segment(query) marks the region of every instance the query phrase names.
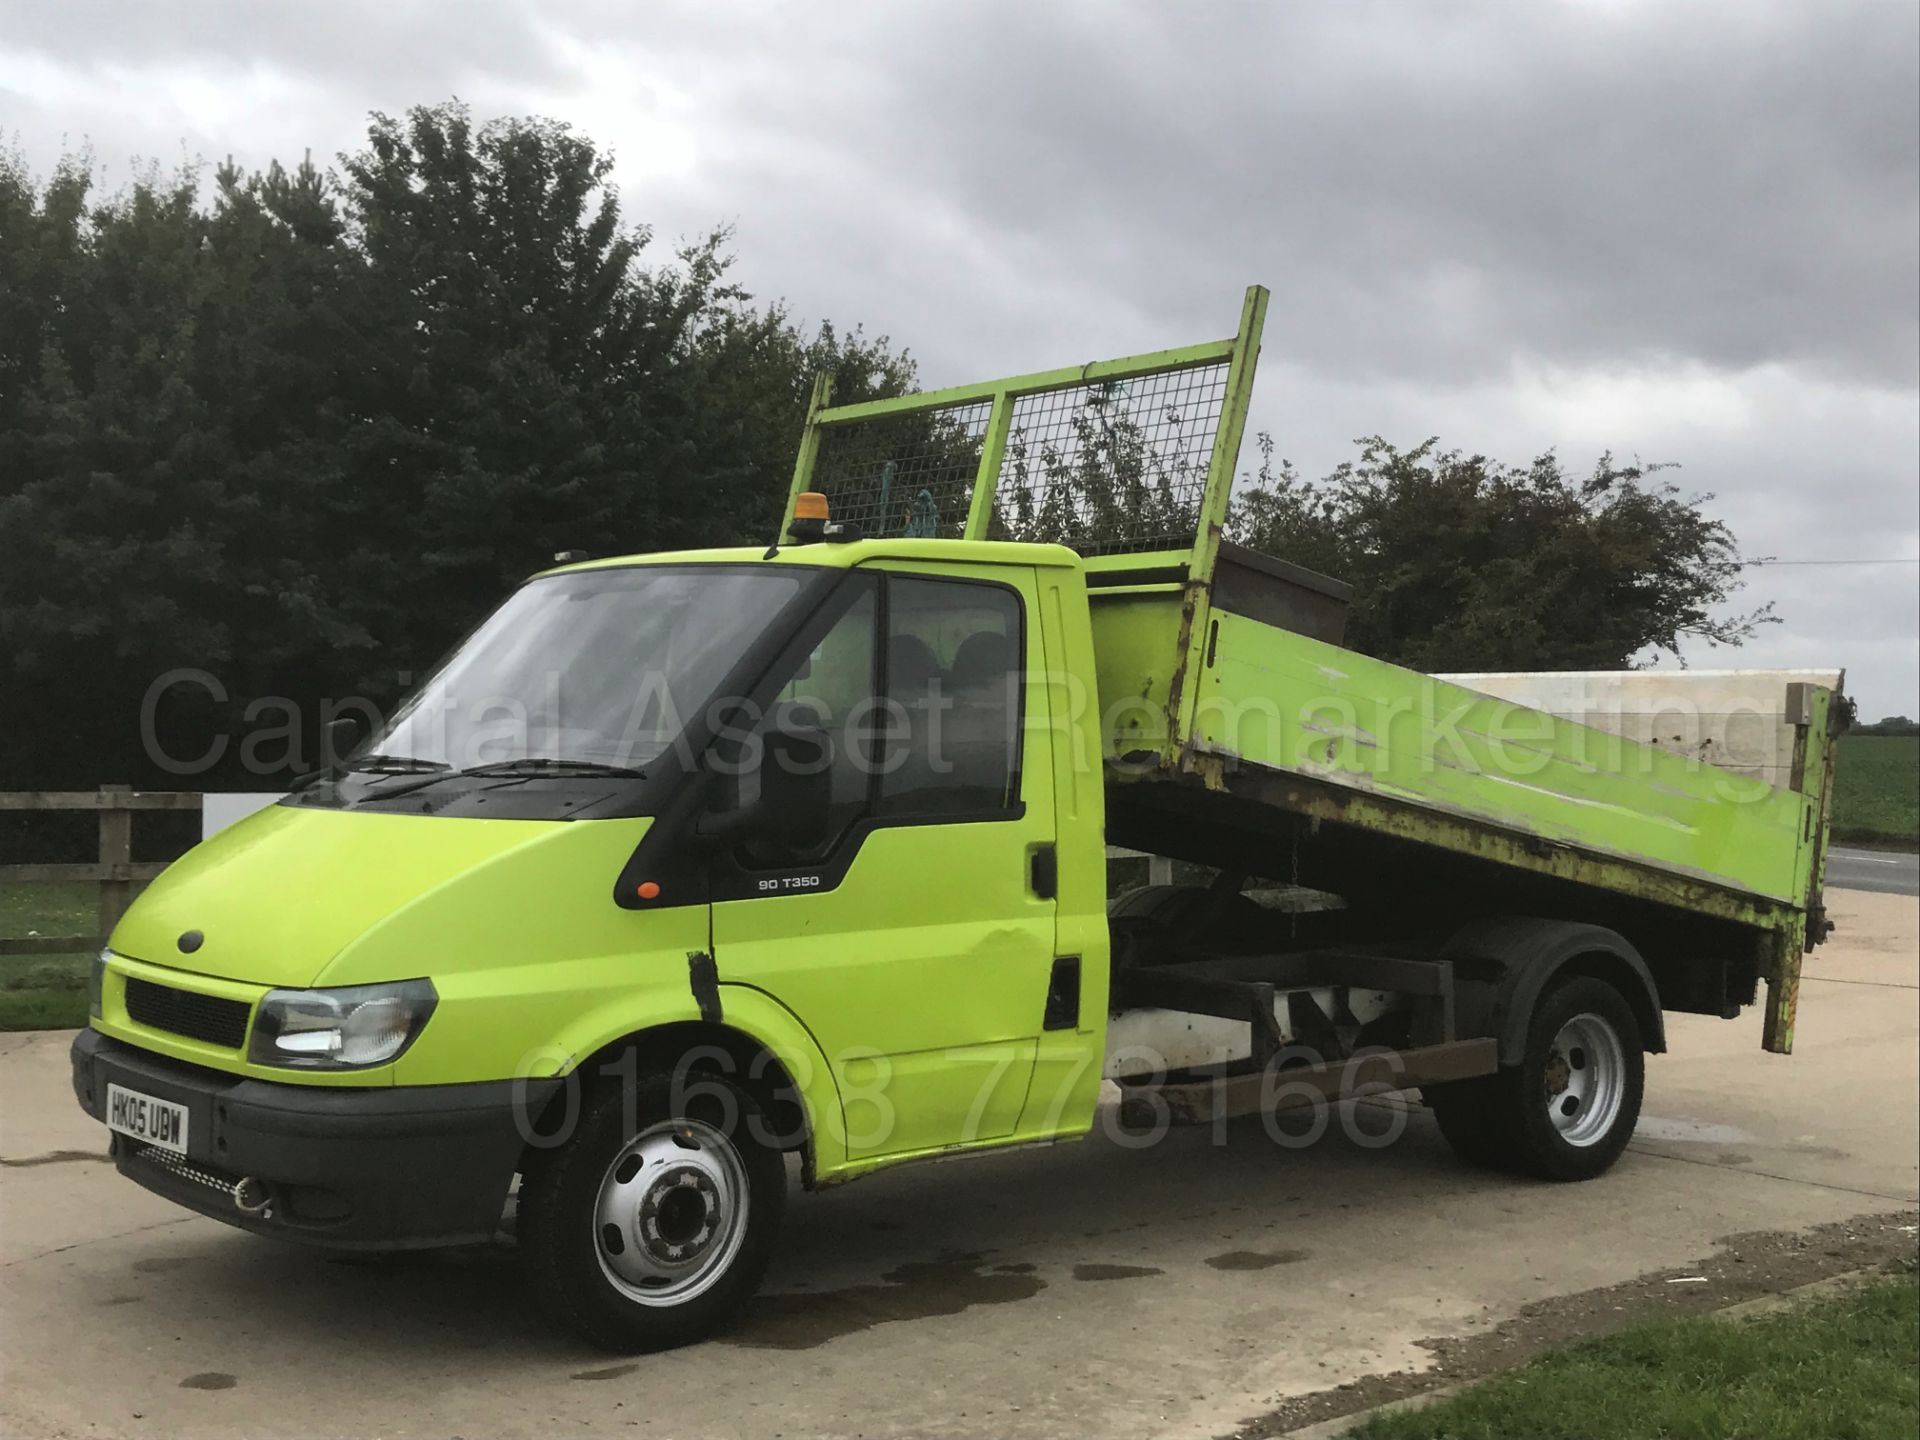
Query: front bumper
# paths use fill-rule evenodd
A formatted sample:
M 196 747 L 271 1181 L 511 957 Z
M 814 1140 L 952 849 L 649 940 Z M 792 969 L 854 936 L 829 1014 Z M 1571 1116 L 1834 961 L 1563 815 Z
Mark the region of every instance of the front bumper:
M 540 1080 L 375 1089 L 286 1084 L 238 1077 L 157 1056 L 87 1029 L 77 1034 L 71 1049 L 73 1087 L 83 1109 L 103 1123 L 108 1083 L 179 1103 L 188 1109 L 188 1154 L 181 1158 L 115 1134 L 111 1153 L 120 1172 L 154 1192 L 201 1213 L 262 1234 L 333 1248 L 358 1250 L 418 1248 L 485 1241 L 494 1235 L 531 1126 L 562 1081 Z M 236 1188 L 244 1178 L 261 1182 L 241 1193 L 249 1208 L 236 1204 Z

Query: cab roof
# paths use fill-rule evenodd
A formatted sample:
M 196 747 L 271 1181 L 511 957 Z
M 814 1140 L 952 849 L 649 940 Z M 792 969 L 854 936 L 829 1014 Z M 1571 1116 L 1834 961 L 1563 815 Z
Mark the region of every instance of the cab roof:
M 548 568 L 534 577 L 594 569 L 669 564 L 759 564 L 846 568 L 877 561 L 902 560 L 918 563 L 993 564 L 1079 569 L 1085 566 L 1081 556 L 1064 546 L 1023 542 L 893 538 L 784 544 L 771 551 L 761 546 L 723 547 L 610 556 Z

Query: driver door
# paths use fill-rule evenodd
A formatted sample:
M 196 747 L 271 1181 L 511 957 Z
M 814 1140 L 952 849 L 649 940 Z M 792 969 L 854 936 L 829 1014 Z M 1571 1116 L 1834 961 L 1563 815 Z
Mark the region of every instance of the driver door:
M 875 573 L 817 646 L 794 661 L 777 709 L 808 705 L 829 743 L 834 813 L 827 842 L 803 860 L 735 855 L 713 884 L 713 943 L 721 978 L 763 988 L 799 1017 L 819 1042 L 839 1083 L 852 1157 L 892 1156 L 1011 1135 L 1025 1100 L 1043 1019 L 1055 945 L 1055 904 L 1034 889 L 1035 857 L 1054 843 L 1052 752 L 1044 717 L 1027 711 L 1046 702 L 1044 687 L 1024 683 L 1038 646 L 1033 571 L 1012 566 L 941 566 L 939 573 Z

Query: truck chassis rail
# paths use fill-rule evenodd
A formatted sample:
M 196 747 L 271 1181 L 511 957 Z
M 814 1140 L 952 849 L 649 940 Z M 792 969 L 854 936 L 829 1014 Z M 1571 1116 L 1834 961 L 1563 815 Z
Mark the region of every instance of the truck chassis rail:
M 1329 1101 L 1470 1079 L 1494 1073 L 1498 1067 L 1498 1045 L 1491 1037 L 1444 1042 L 1403 1051 L 1366 1050 L 1340 1061 L 1292 1066 L 1271 1064 L 1259 1070 L 1196 1081 L 1125 1086 L 1119 1112 L 1121 1125 L 1127 1130 L 1149 1131 L 1160 1125 L 1195 1125 L 1255 1113 L 1271 1113 Z

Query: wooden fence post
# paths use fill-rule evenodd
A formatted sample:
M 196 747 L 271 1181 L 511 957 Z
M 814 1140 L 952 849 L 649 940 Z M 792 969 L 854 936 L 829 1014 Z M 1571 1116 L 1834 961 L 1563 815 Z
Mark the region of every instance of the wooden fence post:
M 99 860 L 102 870 L 97 899 L 98 931 L 103 945 L 131 902 L 131 840 L 132 810 L 124 803 L 128 786 L 102 786 L 103 805 L 99 812 Z
M 204 798 L 197 793 L 140 791 L 124 785 L 111 785 L 90 792 L 0 791 L 0 812 L 88 810 L 98 812 L 99 857 L 92 863 L 0 863 L 0 886 L 80 883 L 95 886 L 97 935 L 0 936 L 0 956 L 65 955 L 100 949 L 130 905 L 135 888 L 157 877 L 166 867 L 165 862 L 132 862 L 132 811 L 137 810 L 201 810 Z

